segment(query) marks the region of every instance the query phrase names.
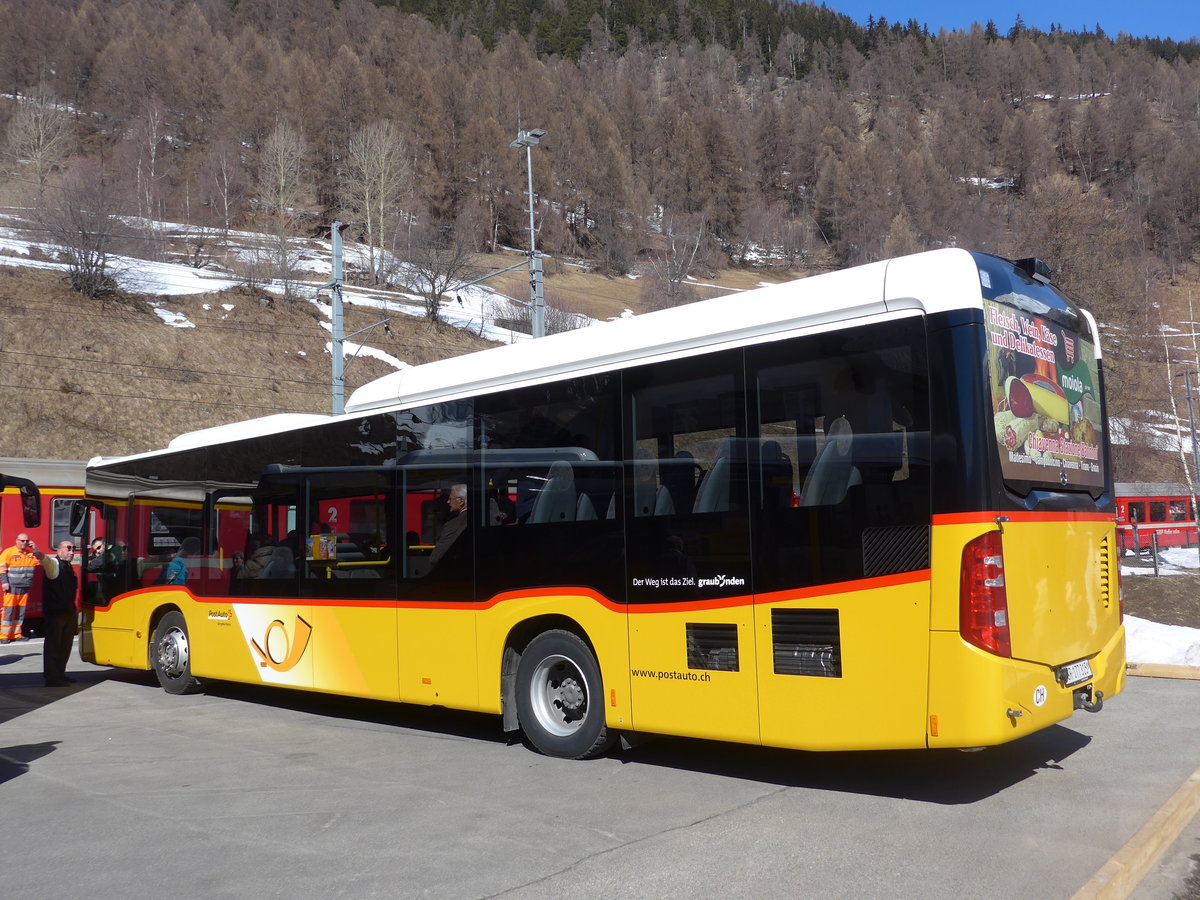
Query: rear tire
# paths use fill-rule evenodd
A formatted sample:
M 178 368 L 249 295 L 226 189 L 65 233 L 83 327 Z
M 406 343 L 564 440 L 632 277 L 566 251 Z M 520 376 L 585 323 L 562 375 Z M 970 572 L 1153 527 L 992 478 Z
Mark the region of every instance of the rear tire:
M 569 631 L 556 630 L 543 633 L 534 639 L 523 652 L 518 666 L 516 703 L 519 721 L 526 736 L 536 749 L 548 756 L 572 759 L 589 758 L 602 755 L 614 745 L 616 738 L 606 727 L 602 682 L 599 667 L 591 650 L 581 638 Z
M 200 681 L 190 674 L 190 646 L 185 618 L 179 611 L 170 611 L 161 618 L 155 630 L 150 650 L 151 663 L 160 684 L 166 692 L 173 694 L 187 694 L 199 691 L 202 686 Z

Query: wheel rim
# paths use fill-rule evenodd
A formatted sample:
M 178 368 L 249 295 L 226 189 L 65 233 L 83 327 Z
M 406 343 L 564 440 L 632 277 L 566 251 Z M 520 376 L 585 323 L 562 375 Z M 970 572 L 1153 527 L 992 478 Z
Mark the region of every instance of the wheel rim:
M 543 729 L 557 736 L 569 736 L 581 728 L 586 718 L 588 707 L 588 689 L 585 676 L 576 664 L 566 656 L 552 655 L 541 660 L 531 678 L 530 696 L 532 712 Z
M 172 678 L 178 678 L 186 673 L 189 660 L 189 655 L 187 635 L 179 627 L 171 627 L 158 639 L 157 656 L 160 671 L 165 675 Z

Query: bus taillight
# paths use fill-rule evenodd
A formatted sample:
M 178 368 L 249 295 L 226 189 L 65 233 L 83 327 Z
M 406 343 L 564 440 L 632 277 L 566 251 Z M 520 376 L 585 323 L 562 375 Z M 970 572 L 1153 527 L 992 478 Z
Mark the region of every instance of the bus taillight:
M 1008 616 L 1001 534 L 997 532 L 989 532 L 967 543 L 962 558 L 960 589 L 960 635 L 968 642 L 993 654 L 1008 657 L 1012 655 Z

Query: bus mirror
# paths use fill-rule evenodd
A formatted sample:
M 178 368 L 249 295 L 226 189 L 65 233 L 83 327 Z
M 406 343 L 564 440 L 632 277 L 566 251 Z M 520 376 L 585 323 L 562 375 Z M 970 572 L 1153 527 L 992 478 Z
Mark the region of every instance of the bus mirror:
M 35 488 L 32 492 L 27 492 L 22 489 L 22 504 L 24 524 L 27 529 L 31 529 L 38 528 L 41 523 L 41 507 L 39 494 Z
M 83 532 L 83 527 L 89 508 L 88 504 L 81 501 L 74 501 L 71 506 L 69 532 L 73 535 L 81 535 Z
M 30 480 L 17 477 L 0 475 L 0 487 L 7 486 L 16 487 L 20 490 L 24 527 L 30 529 L 39 527 L 41 523 L 41 499 L 38 487 Z

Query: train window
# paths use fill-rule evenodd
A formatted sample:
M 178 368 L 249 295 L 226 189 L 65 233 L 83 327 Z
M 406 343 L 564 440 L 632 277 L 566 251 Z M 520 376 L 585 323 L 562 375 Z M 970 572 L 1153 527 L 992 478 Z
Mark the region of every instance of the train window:
M 1167 505 L 1165 501 L 1150 501 L 1149 505 L 1150 519 L 1151 522 L 1163 522 L 1167 521 L 1166 510 Z
M 1191 517 L 1189 510 L 1190 503 L 1183 499 L 1179 499 L 1170 501 L 1170 520 L 1174 522 L 1190 521 Z
M 1128 505 L 1128 520 L 1132 523 L 1138 523 L 1146 521 L 1145 502 L 1130 502 Z

